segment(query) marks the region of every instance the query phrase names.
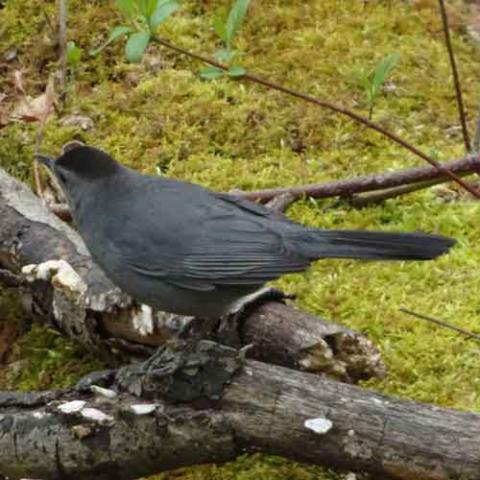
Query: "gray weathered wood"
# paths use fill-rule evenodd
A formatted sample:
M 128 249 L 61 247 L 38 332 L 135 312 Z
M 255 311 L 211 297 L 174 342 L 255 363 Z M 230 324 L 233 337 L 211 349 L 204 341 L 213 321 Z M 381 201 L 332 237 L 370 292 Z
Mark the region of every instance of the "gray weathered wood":
M 0 407 L 0 472 L 14 479 L 22 478 L 97 480 L 111 478 L 127 480 L 181 466 L 201 463 L 226 461 L 246 451 L 260 451 L 348 471 L 370 472 L 378 479 L 415 480 L 480 480 L 480 415 L 455 411 L 387 397 L 366 390 L 313 375 L 255 361 L 247 361 L 226 388 L 222 401 L 206 406 L 170 406 L 158 401 L 154 412 L 146 415 L 134 415 L 130 405 L 146 402 L 125 394 L 114 399 L 83 397 L 73 393 L 42 406 Z M 86 407 L 98 409 L 110 417 L 99 421 L 85 419 L 79 414 L 65 415 L 57 408 L 65 401 L 81 398 L 88 402 Z

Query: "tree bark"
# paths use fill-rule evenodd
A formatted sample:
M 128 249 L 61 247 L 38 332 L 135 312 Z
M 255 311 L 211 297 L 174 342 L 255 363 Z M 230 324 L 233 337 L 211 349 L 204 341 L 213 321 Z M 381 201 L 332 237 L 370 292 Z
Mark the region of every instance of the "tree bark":
M 311 374 L 248 360 L 228 384 L 220 401 L 184 406 L 166 404 L 160 400 L 147 403 L 124 392 L 114 399 L 71 392 L 55 392 L 44 399 L 39 395 L 24 404 L 23 396 L 10 394 L 7 402 L 0 395 L 0 471 L 12 480 L 23 478 L 98 480 L 111 479 L 128 480 L 182 466 L 202 463 L 227 461 L 246 451 L 257 451 L 285 456 L 300 461 L 332 467 L 344 471 L 359 471 L 372 473 L 378 479 L 415 480 L 480 479 L 480 415 L 455 411 L 387 397 L 356 387 L 336 382 Z M 75 412 L 64 413 L 72 400 L 82 400 L 87 403 Z M 144 414 L 138 411 L 137 404 L 143 404 Z
M 376 479 L 480 480 L 480 415 L 454 411 L 384 396 L 305 372 L 252 360 L 232 364 L 232 358 L 216 357 L 212 362 L 206 349 L 192 352 L 202 362 L 192 363 L 191 350 L 180 363 L 174 351 L 167 351 L 166 362 L 152 370 L 138 363 L 122 369 L 103 385 L 102 374 L 73 390 L 22 394 L 0 392 L 0 473 L 12 479 L 27 477 L 47 479 L 132 479 L 185 465 L 229 460 L 246 451 L 259 451 L 344 470 L 374 473 Z M 44 208 L 30 190 L 0 170 L 0 268 L 14 274 L 3 277 L 24 284 L 20 271 L 29 281 L 23 286 L 31 293 L 34 305 L 69 336 L 100 352 L 106 352 L 105 341 L 115 337 L 135 346 L 156 346 L 171 336 L 172 330 L 187 319 L 143 310 L 115 288 L 92 261 L 78 235 Z M 368 340 L 342 327 L 331 325 L 279 303 L 267 303 L 249 314 L 238 330 L 242 343 L 253 343 L 252 353 L 258 358 L 354 381 L 381 363 L 377 351 L 369 343 L 367 359 L 361 358 L 363 342 Z M 159 319 L 152 332 L 140 332 L 132 327 L 141 315 L 150 320 Z M 165 403 L 174 394 L 177 404 Z M 186 405 L 177 402 L 186 398 L 192 400 Z M 221 395 L 218 388 L 229 379 Z
M 108 358 L 116 349 L 127 351 L 136 356 L 144 357 L 152 352 L 153 348 L 162 344 L 191 319 L 148 309 L 135 304 L 130 298 L 113 285 L 93 262 L 82 240 L 75 231 L 47 210 L 29 189 L 0 168 L 0 268 L 17 275 L 23 271 L 29 280 L 25 285 L 31 295 L 34 311 L 47 317 L 58 328 L 87 347 Z M 385 368 L 378 350 L 373 343 L 361 334 L 304 313 L 281 303 L 270 302 L 250 312 L 241 320 L 240 339 L 243 344 L 254 343 L 251 354 L 261 359 L 333 377 L 348 382 L 385 374 Z

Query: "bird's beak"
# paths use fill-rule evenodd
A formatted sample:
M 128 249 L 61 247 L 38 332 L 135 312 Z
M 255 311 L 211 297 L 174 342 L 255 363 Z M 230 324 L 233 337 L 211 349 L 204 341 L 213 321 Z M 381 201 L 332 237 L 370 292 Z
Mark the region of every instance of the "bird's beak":
M 47 167 L 52 171 L 55 161 L 53 158 L 42 155 L 35 155 L 35 159 Z

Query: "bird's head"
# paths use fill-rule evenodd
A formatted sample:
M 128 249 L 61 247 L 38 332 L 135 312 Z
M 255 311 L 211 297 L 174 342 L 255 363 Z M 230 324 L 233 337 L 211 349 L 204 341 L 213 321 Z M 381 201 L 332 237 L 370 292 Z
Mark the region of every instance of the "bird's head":
M 78 200 L 85 191 L 93 185 L 101 183 L 107 179 L 123 170 L 123 167 L 107 154 L 96 148 L 82 145 L 69 149 L 56 159 L 42 155 L 36 155 L 36 159 L 52 171 L 59 182 L 69 201 L 72 200 Z

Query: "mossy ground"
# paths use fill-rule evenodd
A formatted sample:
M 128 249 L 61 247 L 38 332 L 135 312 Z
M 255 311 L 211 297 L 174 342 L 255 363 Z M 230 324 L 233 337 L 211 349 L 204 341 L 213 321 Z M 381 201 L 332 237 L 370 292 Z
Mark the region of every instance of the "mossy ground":
M 193 180 L 217 190 L 252 189 L 323 181 L 421 164 L 420 160 L 375 133 L 334 114 L 259 87 L 232 80 L 201 81 L 198 76 L 199 64 L 152 45 L 141 65 L 125 64 L 121 45 L 114 45 L 94 60 L 85 53 L 102 42 L 119 19 L 113 2 L 69 1 L 69 37 L 85 50 L 71 89 L 67 110 L 90 117 L 96 127 L 86 133 L 79 127 L 63 127 L 58 117 L 47 122 L 43 150 L 56 154 L 63 143 L 75 137 L 106 149 L 121 161 L 143 172 Z M 390 370 L 387 379 L 370 381 L 367 386 L 389 394 L 467 410 L 480 410 L 479 348 L 474 342 L 408 317 L 397 311 L 402 305 L 437 317 L 471 330 L 477 330 L 480 313 L 480 287 L 477 277 L 480 206 L 451 187 L 443 186 L 386 202 L 382 205 L 356 210 L 345 205 L 331 208 L 331 201 L 304 201 L 293 205 L 288 214 L 298 221 L 322 227 L 428 231 L 454 236 L 459 243 L 449 255 L 430 263 L 365 263 L 345 261 L 320 261 L 307 274 L 286 276 L 278 285 L 298 295 L 297 303 L 303 308 L 368 333 L 380 347 Z M 374 119 L 441 161 L 462 156 L 463 152 L 448 62 L 435 1 L 298 0 L 294 1 L 271 0 L 253 3 L 238 45 L 245 53 L 242 62 L 250 70 L 294 88 L 366 113 L 367 108 L 358 75 L 388 54 L 399 51 L 401 59 L 391 78 L 394 87 L 380 98 L 374 110 Z M 54 19 L 54 3 L 37 0 L 8 0 L 1 11 L 0 55 L 15 45 L 19 53 L 16 67 L 24 70 L 25 86 L 32 94 L 39 93 L 56 64 L 55 36 L 44 18 Z M 54 334 L 36 329 L 22 339 L 26 361 L 55 373 L 50 383 L 33 369 L 15 387 L 47 386 L 72 380 L 80 365 L 92 366 L 90 357 L 83 364 L 78 352 Z M 288 479 L 333 478 L 328 474 L 271 457 L 246 457 L 224 467 L 209 466 L 167 474 L 159 478 L 208 479 Z M 212 26 L 215 13 L 225 11 L 230 1 L 190 2 L 162 28 L 162 34 L 178 44 L 203 53 L 213 52 L 216 47 Z M 478 104 L 479 52 L 465 34 L 465 7 L 460 2 L 450 2 L 454 45 L 461 71 L 467 111 L 473 120 Z M 30 160 L 34 142 L 34 127 L 14 123 L 0 131 L 0 159 L 10 172 L 25 180 L 31 180 Z M 0 88 L 11 89 L 8 76 L 0 80 Z M 56 363 L 60 357 L 75 361 Z

